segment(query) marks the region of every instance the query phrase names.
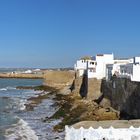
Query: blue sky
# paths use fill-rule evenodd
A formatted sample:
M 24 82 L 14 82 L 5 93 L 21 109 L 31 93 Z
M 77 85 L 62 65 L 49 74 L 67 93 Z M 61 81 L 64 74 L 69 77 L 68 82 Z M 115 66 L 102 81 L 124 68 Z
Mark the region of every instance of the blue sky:
M 43 68 L 54 67 L 65 67 L 72 66 L 75 61 L 82 56 L 89 55 L 94 55 L 97 53 L 113 53 L 117 56 L 124 57 L 129 57 L 137 55 L 140 55 L 140 0 L 1 0 L 0 3 L 0 67 L 39 67 Z

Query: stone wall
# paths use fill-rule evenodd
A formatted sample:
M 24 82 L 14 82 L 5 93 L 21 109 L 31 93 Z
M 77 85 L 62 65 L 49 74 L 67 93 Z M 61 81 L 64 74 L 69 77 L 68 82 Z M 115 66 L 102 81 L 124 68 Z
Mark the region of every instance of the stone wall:
M 77 77 L 75 80 L 75 94 L 76 92 L 79 97 L 81 94 L 81 98 L 83 96 L 84 98 L 84 96 L 89 100 L 94 100 L 98 99 L 101 95 L 100 88 L 101 90 L 101 80 L 98 80 L 93 78 L 87 79 L 83 77 Z
M 62 88 L 66 86 L 71 86 L 75 78 L 75 72 L 73 71 L 60 71 L 54 70 L 52 71 L 46 71 L 44 75 L 45 79 L 44 81 L 44 85 L 50 86 L 51 87 L 58 88 L 58 89 Z
M 101 88 L 101 92 L 103 93 L 104 98 L 106 98 L 110 100 L 111 104 L 111 106 L 115 109 L 120 111 L 120 117 L 123 119 L 136 119 L 140 118 L 140 83 L 136 82 L 133 82 L 128 79 L 119 78 L 113 77 L 111 81 L 102 80 Z

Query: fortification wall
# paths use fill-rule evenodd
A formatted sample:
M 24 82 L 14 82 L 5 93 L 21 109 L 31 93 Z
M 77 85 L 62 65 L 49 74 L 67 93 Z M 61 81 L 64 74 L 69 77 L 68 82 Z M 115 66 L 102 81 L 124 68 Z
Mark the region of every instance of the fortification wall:
M 123 119 L 139 119 L 140 117 L 140 83 L 138 82 L 133 82 L 128 79 L 119 78 L 113 77 L 111 81 L 102 80 L 101 88 L 101 92 L 103 93 L 104 98 L 106 98 L 110 100 L 111 104 L 111 106 L 115 109 L 120 111 L 120 117 Z
M 71 86 L 75 78 L 75 72 L 73 71 L 62 71 L 54 70 L 52 71 L 46 71 L 44 75 L 44 85 L 50 86 L 51 87 L 58 88 L 58 89 L 62 88 L 66 86 Z

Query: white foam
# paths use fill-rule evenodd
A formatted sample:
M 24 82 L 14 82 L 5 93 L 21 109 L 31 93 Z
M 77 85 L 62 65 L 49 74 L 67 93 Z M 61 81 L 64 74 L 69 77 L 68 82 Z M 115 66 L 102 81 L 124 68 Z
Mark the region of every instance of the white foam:
M 13 102 L 12 106 L 13 104 L 12 108 L 17 111 L 22 111 L 26 109 L 25 103 L 26 105 L 27 101 L 28 100 L 24 99 L 15 98 L 13 101 Z
M 28 122 L 27 124 L 24 120 L 20 119 L 18 123 L 14 125 L 10 128 L 6 130 L 5 136 L 6 140 L 14 140 L 18 139 L 23 140 L 38 140 L 38 136 L 36 135 L 34 129 L 33 131 L 29 125 L 28 127 Z
M 4 88 L 1 88 L 0 91 L 4 91 L 11 90 L 15 90 L 17 88 L 13 87 L 8 87 Z
M 8 90 L 15 90 L 17 88 L 13 87 L 8 86 L 8 87 L 5 88 Z
M 21 110 L 22 111 L 26 109 L 25 102 L 26 104 L 27 100 L 20 100 L 19 106 L 18 104 L 19 110 Z
M 7 91 L 7 88 L 1 88 L 0 91 Z

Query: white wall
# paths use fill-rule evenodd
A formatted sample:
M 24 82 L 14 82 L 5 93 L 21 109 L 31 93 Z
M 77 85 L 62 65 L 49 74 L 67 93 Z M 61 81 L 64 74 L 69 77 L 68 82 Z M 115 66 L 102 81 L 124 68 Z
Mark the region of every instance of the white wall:
M 76 64 L 75 65 L 75 70 L 78 71 L 79 75 L 79 77 L 83 76 L 84 72 L 87 68 L 88 65 L 88 78 L 95 78 L 96 69 L 95 71 L 96 67 L 96 63 L 97 65 L 96 61 L 92 60 L 78 60 Z
M 96 56 L 97 66 L 96 75 L 97 73 L 97 79 L 101 79 L 105 77 L 106 77 L 106 65 L 109 64 L 113 64 L 114 62 L 114 55 L 112 54 L 106 54 L 102 55 L 98 55 Z
M 88 78 L 96 78 L 96 70 L 97 62 L 93 60 L 92 60 L 88 62 Z
M 132 80 L 130 81 L 140 82 L 140 64 L 136 64 L 130 63 L 131 64 L 121 65 L 120 66 L 119 75 L 118 76 L 122 77 L 129 78 Z
M 126 64 L 133 63 L 133 59 L 117 59 L 119 60 L 115 59 L 114 62 L 114 64 L 120 64 L 121 65 Z
M 140 65 L 139 64 L 135 65 L 134 63 L 133 68 L 133 73 L 131 81 L 132 80 L 133 81 L 140 82 Z
M 86 69 L 87 65 L 87 62 L 84 60 L 78 60 L 76 63 L 75 67 L 76 71 L 78 69 Z
M 140 63 L 140 57 L 135 57 L 135 61 L 136 63 Z
M 96 78 L 97 77 L 96 74 L 96 69 L 88 69 L 88 78 Z
M 128 128 L 120 128 L 116 129 L 112 127 L 105 129 L 104 129 L 101 127 L 100 127 L 97 129 L 92 128 L 92 127 L 88 129 L 85 129 L 81 127 L 82 128 L 78 129 L 70 128 L 66 126 L 65 129 L 65 140 L 85 140 L 83 139 L 88 140 L 103 140 L 103 137 L 106 140 L 140 140 L 140 128 L 136 128 L 132 127 Z

